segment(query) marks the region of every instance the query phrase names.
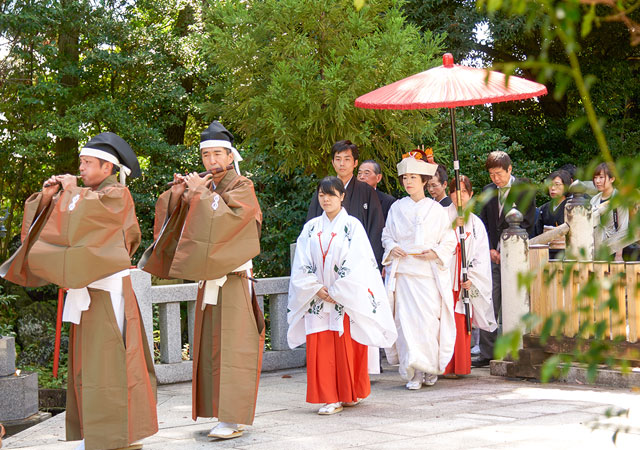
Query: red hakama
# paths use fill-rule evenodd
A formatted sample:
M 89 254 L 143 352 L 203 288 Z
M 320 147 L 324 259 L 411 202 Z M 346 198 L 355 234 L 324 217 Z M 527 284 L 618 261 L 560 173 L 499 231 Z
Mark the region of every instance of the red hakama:
M 446 368 L 444 372 L 445 375 L 450 374 L 462 375 L 469 374 L 471 370 L 471 355 L 470 351 L 471 335 L 467 333 L 465 314 L 460 314 L 456 312 L 454 316 L 456 327 L 456 337 L 453 356 Z M 458 301 L 460 292 L 454 291 L 454 308 Z
M 341 337 L 337 331 L 325 331 L 306 335 L 307 375 L 307 403 L 318 403 L 355 402 L 359 398 L 366 398 L 370 393 L 370 382 L 368 372 L 368 347 L 353 340 L 350 333 L 350 322 L 347 314 L 344 316 L 344 331 Z
M 470 374 L 471 368 L 471 355 L 470 350 L 471 336 L 466 329 L 466 319 L 465 314 L 455 313 L 455 309 L 460 298 L 461 289 L 457 291 L 453 289 L 454 305 L 454 316 L 456 327 L 456 337 L 453 356 L 451 360 L 445 369 L 444 375 L 451 374 L 461 375 Z M 456 272 L 455 276 L 461 281 L 461 253 L 459 242 L 456 251 L 457 258 L 456 265 Z

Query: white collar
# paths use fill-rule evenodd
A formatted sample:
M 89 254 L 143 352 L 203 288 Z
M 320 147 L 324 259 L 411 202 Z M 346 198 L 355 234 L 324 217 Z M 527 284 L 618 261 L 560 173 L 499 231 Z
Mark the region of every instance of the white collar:
M 323 228 L 326 228 L 327 224 L 329 229 L 332 229 L 339 219 L 341 219 L 343 215 L 347 215 L 347 213 L 344 207 L 342 207 L 338 214 L 335 216 L 333 220 L 329 220 L 328 216 L 324 210 L 321 216 L 323 224 Z
M 505 187 L 506 188 L 510 188 L 512 184 L 515 180 L 515 177 L 512 175 L 511 174 L 509 181 Z

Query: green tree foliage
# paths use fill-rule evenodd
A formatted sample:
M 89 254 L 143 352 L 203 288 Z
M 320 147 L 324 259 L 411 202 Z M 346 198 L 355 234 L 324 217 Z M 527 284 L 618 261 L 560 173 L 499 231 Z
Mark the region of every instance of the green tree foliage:
M 198 127 L 196 104 L 203 100 L 208 81 L 195 42 L 202 25 L 199 2 L 182 0 L 140 1 L 134 3 L 122 1 L 57 0 L 53 1 L 14 1 L 1 3 L 0 40 L 2 47 L 0 66 L 0 94 L 3 100 L 0 110 L 0 126 L 4 131 L 0 136 L 0 203 L 10 212 L 5 225 L 9 231 L 0 249 L 0 260 L 7 257 L 10 241 L 19 229 L 22 203 L 30 193 L 38 190 L 43 180 L 52 174 L 77 171 L 77 148 L 91 136 L 104 131 L 113 131 L 129 141 L 140 158 L 144 176 L 130 183 L 136 204 L 145 244 L 150 243 L 155 197 L 173 170 L 193 169 L 194 152 L 187 152 L 185 145 L 193 142 L 188 129 Z
M 419 111 L 374 111 L 354 108 L 354 99 L 376 88 L 437 65 L 440 55 L 442 38 L 429 32 L 420 35 L 416 27 L 406 23 L 398 1 L 390 0 L 368 2 L 359 12 L 349 0 L 280 0 L 248 1 L 233 0 L 214 4 L 208 11 L 206 31 L 203 46 L 208 60 L 221 82 L 211 89 L 221 100 L 205 105 L 210 117 L 221 117 L 240 134 L 240 145 L 250 144 L 255 151 L 267 155 L 272 168 L 291 173 L 296 167 L 304 167 L 307 172 L 328 173 L 331 144 L 340 139 L 351 139 L 362 148 L 362 158 L 375 157 L 386 167 L 394 167 L 401 153 L 414 146 L 414 139 L 431 135 L 435 124 L 432 114 Z
M 305 174 L 302 167 L 294 169 L 290 174 L 283 174 L 272 169 L 272 165 L 268 163 L 266 155 L 257 155 L 247 164 L 243 163 L 242 168 L 245 174 L 253 181 L 257 197 L 263 213 L 263 219 L 261 239 L 261 252 L 258 258 L 254 259 L 254 270 L 257 277 L 275 276 L 288 276 L 290 272 L 290 244 L 295 242 L 305 221 L 311 193 L 315 188 L 317 180 L 315 176 Z
M 464 58 L 476 55 L 480 51 L 479 43 L 474 40 L 475 31 L 478 25 L 486 21 L 486 16 L 475 8 L 475 0 L 407 0 L 402 7 L 408 21 L 416 25 L 423 32 L 427 31 L 440 33 L 446 36 L 444 42 L 446 51 L 452 53 L 456 62 L 461 62 Z
M 484 186 L 491 182 L 485 166 L 487 156 L 490 152 L 498 150 L 508 152 L 513 162 L 514 174 L 518 177 L 536 181 L 552 170 L 551 164 L 544 160 L 532 160 L 527 157 L 524 145 L 505 136 L 500 128 L 495 127 L 491 118 L 491 107 L 481 106 L 456 108 L 456 132 L 461 172 L 469 177 L 473 184 L 475 193 L 479 194 Z M 440 123 L 436 129 L 437 138 L 433 147 L 436 161 L 450 168 L 449 173 L 452 178 L 453 159 L 451 149 L 451 132 L 448 110 L 441 110 L 440 115 Z M 526 103 L 531 101 L 517 102 Z
M 616 12 L 604 6 L 588 5 L 576 0 L 562 2 L 556 8 L 552 2 L 503 2 L 503 13 L 492 17 L 501 17 L 517 9 L 525 13 L 521 16 L 510 16 L 500 22 L 502 26 L 495 25 L 494 45 L 504 56 L 493 61 L 499 63 L 516 61 L 520 71 L 537 76 L 538 80 L 547 84 L 551 95 L 541 99 L 538 110 L 511 112 L 498 116 L 498 124 L 514 138 L 524 142 L 532 141 L 531 151 L 547 159 L 553 159 L 557 148 L 562 148 L 564 161 L 576 161 L 585 166 L 597 153 L 597 148 L 604 144 L 586 128 L 582 128 L 589 122 L 595 127 L 595 114 L 599 117 L 613 158 L 634 155 L 640 145 L 638 136 L 640 88 L 638 81 L 640 73 L 639 57 L 640 49 L 632 44 L 628 29 L 623 23 L 605 19 Z M 541 125 L 546 129 L 544 139 L 533 139 L 536 125 Z M 630 12 L 630 19 L 640 20 L 640 10 Z M 587 92 L 590 98 L 589 104 L 584 103 Z M 554 11 L 549 15 L 540 14 L 546 11 Z M 511 29 L 507 29 L 506 23 L 512 23 Z M 584 80 L 578 73 L 584 73 Z
M 638 1 L 619 2 L 622 8 L 629 7 L 629 14 L 615 17 L 618 9 L 611 9 L 602 2 L 564 1 L 558 8 L 559 19 L 550 14 L 545 17 L 538 13 L 556 2 L 511 1 L 483 2 L 490 10 L 477 8 L 475 1 L 447 0 L 408 1 L 404 7 L 409 19 L 421 28 L 448 32 L 446 43 L 458 61 L 467 56 L 475 63 L 496 66 L 506 71 L 517 69 L 514 74 L 545 82 L 551 94 L 539 98 L 537 102 L 503 103 L 492 105 L 491 127 L 499 130 L 511 140 L 523 144 L 522 156 L 530 161 L 545 161 L 553 167 L 569 162 L 585 167 L 597 153 L 598 143 L 589 129 L 582 127 L 586 122 L 582 94 L 572 79 L 569 52 L 574 52 L 579 61 L 582 72 L 589 75 L 585 80 L 597 115 L 601 120 L 613 157 L 633 156 L 640 147 L 639 136 L 640 122 L 638 103 L 640 98 L 639 63 L 640 49 L 633 43 L 638 41 L 637 32 L 629 34 L 630 24 L 640 22 L 640 9 L 631 7 Z M 564 25 L 573 41 L 569 48 L 556 38 L 556 31 Z M 473 29 L 481 23 L 489 33 L 482 41 L 477 40 Z M 573 21 L 577 18 L 584 18 L 584 26 Z M 536 180 L 541 181 L 547 173 L 540 173 Z

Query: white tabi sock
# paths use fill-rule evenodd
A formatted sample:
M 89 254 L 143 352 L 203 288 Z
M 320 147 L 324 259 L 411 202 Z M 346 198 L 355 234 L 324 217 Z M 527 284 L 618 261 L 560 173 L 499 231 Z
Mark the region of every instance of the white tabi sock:
M 412 382 L 416 382 L 418 381 L 422 382 L 424 375 L 424 373 L 416 370 L 414 374 L 414 376 L 411 380 Z
M 237 431 L 240 429 L 238 424 L 236 423 L 219 422 L 210 432 L 210 434 L 233 434 L 233 432 Z

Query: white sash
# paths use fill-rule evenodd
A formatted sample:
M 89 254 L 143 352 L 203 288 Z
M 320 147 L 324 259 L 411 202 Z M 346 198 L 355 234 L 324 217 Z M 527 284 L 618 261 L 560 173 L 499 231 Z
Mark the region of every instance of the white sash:
M 205 309 L 207 304 L 212 305 L 216 305 L 220 288 L 226 283 L 227 277 L 226 275 L 220 278 L 212 280 L 199 280 L 199 288 L 204 284 L 205 288 L 202 306 L 202 310 Z M 252 260 L 249 260 L 231 272 L 249 271 L 252 267 Z M 251 290 L 251 284 L 250 287 Z
M 122 284 L 122 279 L 130 274 L 129 268 L 89 284 L 87 287 L 78 289 L 69 289 L 65 301 L 62 320 L 76 324 L 80 323 L 82 312 L 88 310 L 91 302 L 88 288 L 92 288 L 110 292 L 111 299 L 114 312 L 119 329 L 122 334 L 124 323 L 124 302 Z

